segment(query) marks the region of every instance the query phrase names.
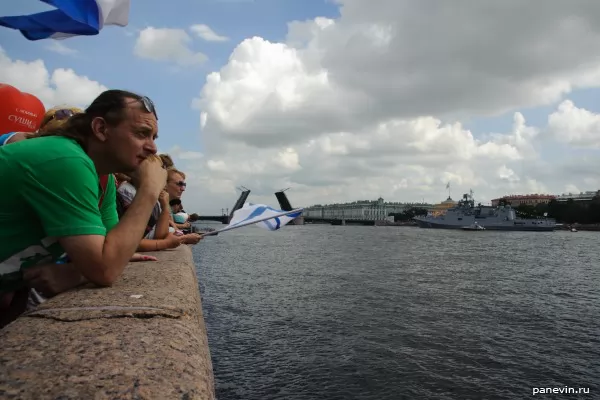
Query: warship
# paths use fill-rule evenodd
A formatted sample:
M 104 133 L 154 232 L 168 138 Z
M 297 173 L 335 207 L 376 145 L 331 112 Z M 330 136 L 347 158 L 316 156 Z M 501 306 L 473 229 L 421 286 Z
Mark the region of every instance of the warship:
M 473 199 L 473 191 L 468 194 L 464 194 L 462 198 L 455 207 L 449 208 L 444 215 L 433 216 L 435 215 L 420 216 L 413 218 L 420 228 L 449 229 L 463 229 L 466 227 L 474 226 L 475 224 L 488 230 L 519 231 L 553 231 L 556 227 L 556 220 L 549 218 L 521 218 L 517 215 L 516 210 L 507 204 L 501 204 L 496 207 L 486 206 L 480 204 L 476 205 Z

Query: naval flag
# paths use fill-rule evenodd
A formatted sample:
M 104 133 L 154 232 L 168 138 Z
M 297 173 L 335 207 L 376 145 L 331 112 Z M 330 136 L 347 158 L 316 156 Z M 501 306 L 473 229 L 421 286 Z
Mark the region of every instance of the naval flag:
M 29 15 L 10 16 L 0 17 L 0 26 L 19 30 L 28 40 L 37 40 L 50 38 L 55 39 L 63 39 L 68 37 L 84 35 L 97 35 L 105 25 L 114 25 L 123 27 L 128 24 L 130 0 L 41 0 L 57 9 Z
M 211 235 L 215 235 L 222 232 L 254 224 L 264 229 L 272 231 L 277 230 L 289 223 L 302 214 L 303 208 L 296 209 L 289 211 L 284 211 L 275 209 L 266 205 L 260 204 L 245 203 L 243 207 L 235 211 L 228 226 L 222 229 L 204 234 L 204 236 Z

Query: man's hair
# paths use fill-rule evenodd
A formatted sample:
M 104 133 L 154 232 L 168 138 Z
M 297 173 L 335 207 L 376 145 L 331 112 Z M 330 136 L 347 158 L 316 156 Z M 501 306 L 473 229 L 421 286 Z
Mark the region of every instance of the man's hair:
M 185 174 L 174 167 L 169 167 L 168 169 L 167 167 L 168 174 L 168 178 L 171 179 L 171 178 L 174 174 L 178 174 L 182 176 L 184 180 L 186 178 Z
M 169 205 L 172 206 L 177 205 L 181 205 L 182 203 L 180 199 L 172 199 L 169 201 Z
M 142 96 L 129 91 L 119 90 L 108 90 L 103 92 L 97 97 L 92 102 L 83 113 L 72 115 L 65 124 L 54 130 L 49 130 L 40 134 L 40 136 L 62 136 L 71 138 L 77 141 L 82 147 L 86 148 L 87 139 L 93 136 L 91 124 L 93 119 L 97 117 L 101 117 L 110 125 L 115 126 L 125 120 L 127 115 L 125 111 L 127 107 L 126 99 L 130 98 L 138 101 L 142 101 Z
M 166 154 L 159 154 L 159 156 L 161 159 L 165 168 L 174 168 L 174 163 L 170 155 Z

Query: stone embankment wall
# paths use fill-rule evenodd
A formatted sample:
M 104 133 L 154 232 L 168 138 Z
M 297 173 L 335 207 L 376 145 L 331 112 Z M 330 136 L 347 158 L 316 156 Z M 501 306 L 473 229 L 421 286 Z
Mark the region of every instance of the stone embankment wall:
M 214 399 L 214 383 L 210 356 L 197 281 L 191 251 L 186 245 L 175 250 L 153 253 L 160 261 L 155 262 L 131 263 L 120 280 L 111 288 L 99 288 L 88 285 L 53 298 L 33 311 L 24 315 L 0 331 L 0 399 L 58 399 L 65 400 L 94 399 Z

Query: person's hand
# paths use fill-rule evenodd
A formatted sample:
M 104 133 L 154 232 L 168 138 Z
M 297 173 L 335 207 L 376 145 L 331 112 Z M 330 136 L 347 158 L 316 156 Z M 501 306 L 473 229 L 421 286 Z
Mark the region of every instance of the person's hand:
M 139 167 L 138 173 L 140 184 L 140 189 L 144 189 L 148 191 L 157 198 L 166 185 L 167 179 L 167 171 L 163 168 L 161 159 L 156 156 L 150 156 L 143 161 Z
M 161 205 L 163 209 L 169 209 L 170 205 L 169 204 L 169 195 L 167 191 L 163 189 L 159 195 L 159 200 Z
M 191 226 L 190 222 L 184 222 L 186 223 L 182 224 L 184 230 L 185 229 L 189 229 Z
M 203 239 L 203 236 L 196 233 L 191 233 L 193 234 L 188 234 L 181 236 L 183 243 L 188 244 L 196 244 L 201 240 Z
M 157 258 L 153 256 L 136 253 L 134 253 L 130 260 L 130 262 L 134 262 L 151 261 L 158 261 L 158 259 Z
M 85 282 L 85 278 L 76 270 L 73 264 L 68 263 L 66 264 L 47 264 L 26 268 L 23 272 L 24 279 L 29 286 L 37 290 L 45 296 L 50 297 L 71 289 Z
M 165 245 L 164 249 L 172 249 L 176 248 L 180 245 L 182 244 L 183 236 L 177 236 L 173 234 L 169 234 L 165 239 L 163 239 Z

